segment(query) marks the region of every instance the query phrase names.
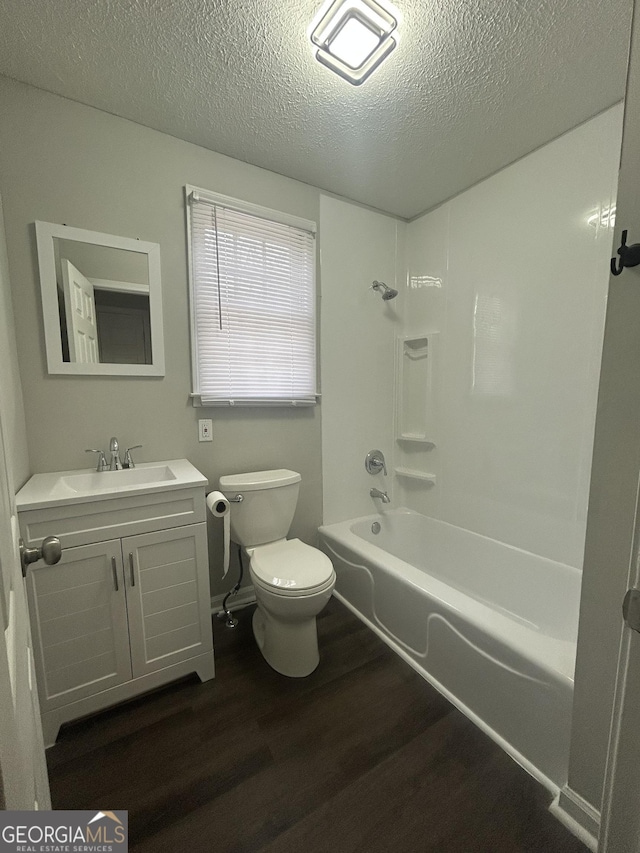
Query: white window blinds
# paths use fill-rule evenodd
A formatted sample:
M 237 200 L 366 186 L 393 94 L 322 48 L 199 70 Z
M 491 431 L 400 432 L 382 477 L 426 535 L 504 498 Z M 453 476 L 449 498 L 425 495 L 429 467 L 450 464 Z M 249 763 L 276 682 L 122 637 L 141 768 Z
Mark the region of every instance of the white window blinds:
M 195 394 L 206 404 L 280 404 L 301 405 L 316 403 L 315 237 L 313 222 L 308 228 L 296 226 L 245 210 L 203 197 L 195 190 L 189 197 L 190 240 L 191 244 L 190 263 Z

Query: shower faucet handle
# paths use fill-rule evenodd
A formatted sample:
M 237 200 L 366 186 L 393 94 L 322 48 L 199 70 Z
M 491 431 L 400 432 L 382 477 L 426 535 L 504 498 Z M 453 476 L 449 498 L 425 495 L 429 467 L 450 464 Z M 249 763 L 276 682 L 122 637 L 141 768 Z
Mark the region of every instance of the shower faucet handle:
M 385 476 L 387 475 L 387 469 L 383 452 L 375 449 L 368 452 L 365 458 L 365 468 L 369 474 L 375 475 L 383 471 Z

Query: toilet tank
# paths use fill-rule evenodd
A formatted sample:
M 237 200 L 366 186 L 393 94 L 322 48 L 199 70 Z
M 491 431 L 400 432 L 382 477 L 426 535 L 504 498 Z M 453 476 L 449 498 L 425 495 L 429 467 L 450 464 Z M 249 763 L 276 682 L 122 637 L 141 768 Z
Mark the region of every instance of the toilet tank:
M 285 538 L 291 525 L 297 504 L 301 474 L 287 469 L 279 469 L 234 475 L 227 475 L 220 478 L 220 489 L 229 500 L 241 494 L 244 498 L 240 503 L 232 502 L 230 515 L 231 535 L 233 541 L 245 547 L 254 547 Z

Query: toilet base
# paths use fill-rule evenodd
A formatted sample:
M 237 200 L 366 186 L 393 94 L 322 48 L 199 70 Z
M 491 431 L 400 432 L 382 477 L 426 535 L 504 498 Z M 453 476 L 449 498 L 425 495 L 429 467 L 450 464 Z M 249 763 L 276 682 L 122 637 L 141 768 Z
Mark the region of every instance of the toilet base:
M 316 620 L 315 616 L 302 621 L 284 622 L 274 619 L 258 604 L 252 619 L 253 632 L 258 646 L 266 662 L 276 671 L 288 677 L 306 677 L 316 669 L 319 663 L 319 656 Z

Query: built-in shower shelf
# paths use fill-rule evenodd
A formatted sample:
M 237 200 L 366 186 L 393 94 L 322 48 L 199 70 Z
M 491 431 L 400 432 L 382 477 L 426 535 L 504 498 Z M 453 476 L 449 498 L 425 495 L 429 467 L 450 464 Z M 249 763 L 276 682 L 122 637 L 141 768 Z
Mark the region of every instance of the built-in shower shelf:
M 425 449 L 429 450 L 435 448 L 435 443 L 433 440 L 429 439 L 424 436 L 415 434 L 417 435 L 397 435 L 397 441 L 402 442 L 406 442 L 419 443 L 425 445 Z
M 419 336 L 409 337 L 399 337 L 397 341 L 396 375 L 395 429 L 397 439 L 401 441 L 415 441 L 425 444 L 433 444 L 428 437 L 434 435 L 436 423 L 434 378 L 437 356 L 438 332 L 430 332 Z
M 422 481 L 430 485 L 435 485 L 436 481 L 436 474 L 428 473 L 419 470 L 400 467 L 398 467 L 394 469 L 397 476 L 403 477 Z

